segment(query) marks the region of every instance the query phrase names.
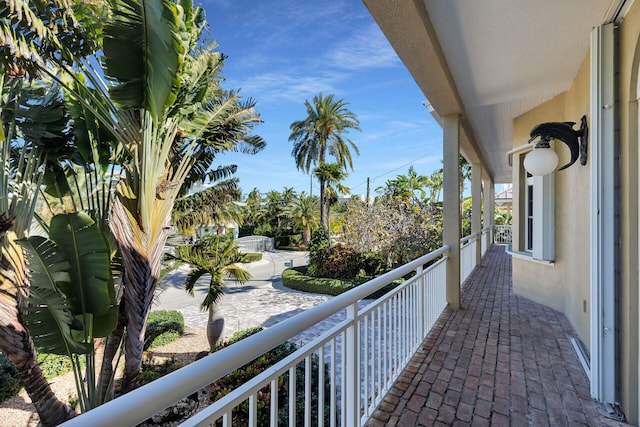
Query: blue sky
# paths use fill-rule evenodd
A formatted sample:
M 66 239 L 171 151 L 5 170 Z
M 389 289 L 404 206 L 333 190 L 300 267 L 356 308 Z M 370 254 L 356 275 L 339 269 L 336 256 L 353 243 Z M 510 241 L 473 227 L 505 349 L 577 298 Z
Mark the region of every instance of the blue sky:
M 317 1 L 271 0 L 252 2 L 244 0 L 205 0 L 203 4 L 213 39 L 220 45 L 218 49 L 227 56 L 224 69 L 225 89 L 241 89 L 241 96 L 254 98 L 263 122 L 255 131 L 267 141 L 267 148 L 254 156 L 233 154 L 219 157 L 220 164 L 237 164 L 241 187 L 245 195 L 255 187 L 264 192 L 292 187 L 298 192 L 310 190 L 309 176 L 297 170 L 291 153 L 292 143 L 288 141 L 291 123 L 306 117 L 304 102 L 320 92 L 326 95 L 331 93 L 348 103 L 348 107 L 360 120 L 361 132 L 352 131 L 345 135 L 356 144 L 361 153 L 353 159 L 354 169 L 343 183 L 355 194 L 365 194 L 367 177 L 371 177 L 371 191 L 401 173 L 406 174 L 411 163 L 419 174 L 426 175 L 441 167 L 442 149 L 442 131 L 422 104 L 425 98 L 360 0 Z M 317 181 L 312 190 L 317 194 Z

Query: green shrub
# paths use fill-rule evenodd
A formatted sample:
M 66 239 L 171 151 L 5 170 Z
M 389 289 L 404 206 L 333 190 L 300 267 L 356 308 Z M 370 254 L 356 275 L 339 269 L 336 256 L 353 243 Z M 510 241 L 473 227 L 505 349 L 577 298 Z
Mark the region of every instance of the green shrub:
M 313 264 L 317 270 L 316 274 L 320 277 L 331 278 L 349 279 L 359 277 L 367 276 L 367 272 L 363 270 L 364 262 L 364 256 L 356 252 L 349 247 L 337 244 L 329 251 L 320 250 L 314 257 Z
M 298 246 L 302 244 L 302 234 L 295 234 L 290 236 L 290 245 L 296 247 L 294 246 Z
M 147 384 L 172 372 L 183 367 L 183 365 L 178 362 L 172 357 L 160 364 L 154 364 L 149 361 L 142 361 L 142 385 Z
M 289 343 L 283 343 L 265 354 L 213 383 L 213 389 L 209 397 L 212 402 L 218 400 L 297 350 L 297 345 Z M 289 378 L 287 373 L 278 378 L 278 425 L 288 425 Z M 268 385 L 257 393 L 257 425 L 268 425 L 270 417 L 270 402 L 271 390 Z M 305 371 L 303 361 L 296 366 L 296 420 L 304 419 L 304 398 L 305 384 L 303 380 Z M 318 401 L 317 392 L 318 387 L 319 357 L 315 354 L 312 358 L 312 425 L 318 425 L 317 415 L 318 411 L 317 405 Z M 247 426 L 249 418 L 249 408 L 247 400 L 232 411 L 232 426 Z M 223 347 L 231 344 L 261 331 L 262 327 L 256 327 L 237 332 Z M 330 392 L 330 384 L 329 369 L 325 367 L 324 392 L 327 397 Z M 325 424 L 329 425 L 330 406 L 325 404 L 324 412 L 325 416 Z
M 275 236 L 274 231 L 271 225 L 267 223 L 264 223 L 259 225 L 255 227 L 253 231 L 253 235 L 264 236 L 269 237 L 273 237 Z
M 42 353 L 37 355 L 38 364 L 44 375 L 48 380 L 64 374 L 72 370 L 72 363 L 70 358 L 66 355 L 46 354 Z M 84 363 L 84 357 L 80 357 L 81 363 Z
M 285 269 L 282 274 L 282 279 L 283 285 L 291 289 L 306 292 L 336 296 L 367 282 L 372 278 L 361 277 L 350 279 L 336 279 L 319 277 L 315 277 L 307 275 L 307 267 L 304 266 Z M 376 299 L 398 286 L 404 280 L 397 280 L 368 296 L 367 298 Z M 313 266 L 308 267 L 310 270 Z
M 249 263 L 258 261 L 262 260 L 263 256 L 262 253 L 255 253 L 251 252 L 253 253 L 246 253 L 244 259 L 243 263 Z
M 20 390 L 22 386 L 17 376 L 17 369 L 10 359 L 0 351 L 0 403 L 17 394 Z
M 17 394 L 22 387 L 17 375 L 17 369 L 8 357 L 4 354 L 0 352 L 0 402 L 1 402 Z M 37 355 L 37 362 L 45 377 L 48 380 L 64 374 L 72 369 L 72 363 L 68 356 L 64 355 L 58 355 L 41 353 Z
M 226 346 L 233 344 L 246 338 L 260 332 L 264 329 L 260 326 L 252 327 L 242 330 L 236 332 L 227 340 Z
M 184 318 L 180 312 L 173 310 L 158 310 L 150 313 L 148 319 L 144 345 L 145 350 L 167 344 L 174 341 L 184 333 Z

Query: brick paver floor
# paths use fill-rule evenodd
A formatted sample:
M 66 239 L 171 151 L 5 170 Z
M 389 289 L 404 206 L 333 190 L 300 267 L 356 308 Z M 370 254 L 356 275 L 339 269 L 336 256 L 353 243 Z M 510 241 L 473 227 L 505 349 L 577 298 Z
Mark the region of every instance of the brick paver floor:
M 573 426 L 623 426 L 627 424 L 607 418 L 605 407 L 590 399 L 589 382 L 569 339 L 576 334 L 563 313 L 513 294 L 511 283 L 511 259 L 501 246 L 493 246 L 483 259 L 483 266 L 476 268 L 466 281 L 463 289 L 461 310 L 444 312 L 430 335 L 369 420 L 367 426 Z

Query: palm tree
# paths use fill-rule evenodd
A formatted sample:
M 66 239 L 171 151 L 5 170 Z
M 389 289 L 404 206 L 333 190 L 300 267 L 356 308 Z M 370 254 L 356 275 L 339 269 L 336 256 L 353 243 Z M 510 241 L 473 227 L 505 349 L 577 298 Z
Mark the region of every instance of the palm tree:
M 61 108 L 49 109 L 43 117 L 53 121 L 39 123 L 40 131 L 30 135 L 19 135 L 17 116 L 30 108 L 16 109 L 27 97 L 21 96 L 23 83 L 28 75 L 30 81 L 39 79 L 45 66 L 53 68 L 52 62 L 71 64 L 94 51 L 100 32 L 91 28 L 99 24 L 99 13 L 94 13 L 101 5 L 85 5 L 83 16 L 75 17 L 70 3 L 56 0 L 44 3 L 17 0 L 6 4 L 0 22 L 3 43 L 0 61 L 1 124 L 0 141 L 0 166 L 2 170 L 0 181 L 0 236 L 1 246 L 0 279 L 0 348 L 14 363 L 18 371 L 18 376 L 38 411 L 41 425 L 56 425 L 73 416 L 70 408 L 58 400 L 38 366 L 33 341 L 23 322 L 22 311 L 26 304 L 25 298 L 28 293 L 28 272 L 24 251 L 14 242 L 27 236 L 38 197 L 38 188 L 44 177 L 45 168 L 53 159 L 51 147 L 46 144 L 34 144 L 33 135 L 43 143 L 43 135 L 52 132 L 44 141 L 65 140 L 58 125 L 65 120 L 60 116 Z M 56 133 L 59 137 L 51 138 Z
M 239 252 L 237 245 L 230 236 L 210 235 L 192 245 L 184 245 L 176 248 L 175 254 L 169 257 L 182 263 L 189 263 L 195 268 L 190 271 L 185 280 L 185 290 L 193 296 L 198 279 L 208 274 L 210 275 L 207 294 L 201 304 L 201 309 L 210 311 L 207 326 L 207 337 L 212 351 L 220 337 L 225 319 L 218 317 L 216 306 L 223 295 L 224 279 L 234 279 L 242 285 L 252 278 L 249 273 L 237 264 L 244 261 L 245 255 Z
M 430 189 L 429 200 L 430 204 L 433 206 L 439 201 L 441 192 L 443 187 L 443 169 L 438 170 L 433 172 L 428 178 L 428 185 Z
M 237 93 L 223 90 L 220 86 L 223 57 L 213 45 L 203 46 L 199 42 L 207 27 L 203 10 L 189 2 L 150 4 L 151 0 L 117 0 L 112 3 L 111 19 L 104 29 L 103 57 L 99 63 L 104 64 L 103 73 L 111 84 L 107 92 L 100 84 L 87 93 L 91 96 L 81 101 L 96 112 L 96 119 L 101 121 L 122 144 L 126 161 L 123 166 L 127 176 L 118 185 L 117 196 L 112 204 L 109 225 L 120 250 L 122 262 L 124 292 L 118 331 L 126 324 L 125 357 L 123 391 L 135 388 L 139 382 L 146 321 L 160 273 L 164 246 L 168 235 L 172 209 L 176 198 L 184 192 L 187 183 L 200 180 L 211 165 L 216 154 L 228 150 L 254 152 L 264 147 L 264 140 L 249 133 L 260 120 L 252 101 L 241 102 Z M 83 69 L 88 82 L 100 82 L 99 74 L 88 65 Z M 157 14 L 142 12 L 146 10 L 158 10 Z
M 280 233 L 281 229 L 282 221 L 282 210 L 285 205 L 283 201 L 283 198 L 281 193 L 275 190 L 270 190 L 265 197 L 265 219 L 270 223 L 271 227 L 275 229 L 275 234 Z
M 238 223 L 241 221 L 241 209 L 236 203 L 241 198 L 241 191 L 238 185 L 238 178 L 233 178 L 216 183 L 212 186 L 204 190 L 184 197 L 176 200 L 173 212 L 173 222 L 181 233 L 186 236 L 194 236 L 197 228 L 202 225 L 207 225 L 211 223 L 216 225 L 218 234 L 221 234 L 222 226 L 230 221 Z
M 302 241 L 305 246 L 308 246 L 312 231 L 319 226 L 319 211 L 320 203 L 317 197 L 307 195 L 303 190 L 300 195 L 291 199 L 285 208 L 284 213 L 291 222 L 294 229 L 302 232 Z
M 265 211 L 263 204 L 262 196 L 257 188 L 253 188 L 249 193 L 245 199 L 244 220 L 244 225 L 256 228 L 255 227 L 263 220 Z
M 43 425 L 55 425 L 73 416 L 70 408 L 57 399 L 37 363 L 36 348 L 25 321 L 25 311 L 31 294 L 29 277 L 30 271 L 25 254 L 18 241 L 28 237 L 38 201 L 39 190 L 46 178 L 51 177 L 47 173 L 48 167 L 70 151 L 68 128 L 69 117 L 64 112 L 63 103 L 55 90 L 51 91 L 35 82 L 31 87 L 23 86 L 24 77 L 4 77 L 0 82 L 3 101 L 0 110 L 2 123 L 0 149 L 0 166 L 2 170 L 0 181 L 0 339 L 0 348 L 12 361 L 17 369 L 19 378 L 34 403 Z M 35 122 L 35 117 L 40 117 L 40 121 Z
M 318 181 L 325 183 L 321 197 L 321 218 L 323 213 L 326 219 L 326 224 L 329 240 L 330 241 L 331 232 L 330 225 L 330 205 L 337 200 L 338 193 L 346 194 L 350 190 L 340 182 L 347 177 L 347 173 L 343 171 L 339 164 L 333 163 L 320 163 L 314 171 L 315 176 L 320 180 Z
M 289 139 L 294 144 L 292 152 L 297 168 L 308 173 L 313 165 L 320 165 L 326 162 L 327 155 L 333 156 L 341 169 L 353 168 L 350 148 L 359 155 L 358 147 L 350 140 L 342 135 L 351 129 L 360 130 L 357 116 L 346 108 L 346 103 L 342 100 L 334 100 L 334 94 L 324 97 L 321 93 L 313 97 L 313 105 L 305 100 L 307 115 L 305 119 L 293 122 L 290 126 L 291 132 Z M 320 177 L 320 192 L 321 204 L 320 225 L 325 226 L 328 221 L 322 208 L 325 204 L 325 182 Z

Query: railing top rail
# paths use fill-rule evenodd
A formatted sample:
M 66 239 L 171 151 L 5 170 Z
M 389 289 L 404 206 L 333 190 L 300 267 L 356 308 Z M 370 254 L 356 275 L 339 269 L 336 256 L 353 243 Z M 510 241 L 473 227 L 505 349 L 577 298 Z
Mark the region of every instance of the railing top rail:
M 329 300 L 238 342 L 231 346 L 221 350 L 128 393 L 124 396 L 106 403 L 82 415 L 68 421 L 61 425 L 68 427 L 92 425 L 105 427 L 136 425 L 153 415 L 214 381 L 251 361 L 294 336 L 336 313 L 361 300 L 395 280 L 415 270 L 419 267 L 448 253 L 451 248 L 446 245 L 438 249 Z
M 481 232 L 476 232 L 474 233 L 473 233 L 460 239 L 460 244 L 463 245 L 469 241 L 473 239 L 473 240 L 477 240 L 481 234 Z

